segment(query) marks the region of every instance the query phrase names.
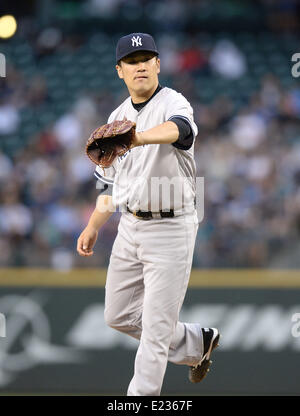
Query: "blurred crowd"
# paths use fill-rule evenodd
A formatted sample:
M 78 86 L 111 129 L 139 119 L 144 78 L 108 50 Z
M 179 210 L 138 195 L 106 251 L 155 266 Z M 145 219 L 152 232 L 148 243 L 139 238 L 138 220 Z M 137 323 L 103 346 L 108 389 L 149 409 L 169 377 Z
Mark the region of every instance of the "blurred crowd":
M 219 95 L 210 102 L 202 103 L 196 92 L 199 87 L 197 83 L 203 74 L 208 77 L 212 74 L 226 80 L 237 80 L 248 72 L 247 60 L 241 51 L 227 39 L 222 39 L 208 50 L 198 50 L 191 41 L 180 50 L 172 39 L 161 36 L 158 41 L 161 57 L 162 75 L 171 82 L 171 86 L 187 97 L 194 109 L 194 117 L 199 129 L 199 134 L 195 142 L 195 158 L 197 166 L 197 176 L 205 177 L 205 214 L 199 228 L 194 257 L 194 267 L 268 267 L 282 251 L 298 243 L 300 230 L 300 88 L 296 81 L 288 90 L 273 73 L 265 74 L 260 80 L 259 86 L 239 108 L 228 95 Z M 120 215 L 116 212 L 100 232 L 94 256 L 88 259 L 79 257 L 76 252 L 76 241 L 94 208 L 97 195 L 96 180 L 93 175 L 94 167 L 83 151 L 86 139 L 95 127 L 105 122 L 109 114 L 128 95 L 121 82 L 118 95 L 100 92 L 82 93 L 69 110 L 32 137 L 26 146 L 12 156 L 0 152 L 0 266 L 49 266 L 60 269 L 81 266 L 107 266 Z M 37 75 L 29 84 L 20 70 L 11 63 L 6 78 L 1 80 L 0 97 L 0 138 L 19 129 L 20 110 L 28 106 L 38 108 L 49 100 L 45 78 Z M 36 56 L 41 54 L 42 35 L 35 44 Z M 107 2 L 110 8 L 114 2 Z M 55 49 L 55 41 L 50 47 Z
M 295 29 L 299 24 L 298 19 L 300 10 L 298 0 L 259 0 L 255 2 L 251 0 L 238 1 L 232 0 L 185 0 L 184 2 L 180 0 L 83 0 L 80 8 L 80 12 L 92 16 L 111 17 L 119 15 L 128 19 L 137 17 L 141 17 L 143 13 L 147 14 L 150 18 L 159 22 L 161 28 L 168 29 L 178 29 L 184 25 L 190 16 L 196 16 L 198 15 L 219 17 L 223 18 L 264 14 L 270 27 L 274 28 L 289 29 Z M 161 16 L 167 16 L 167 19 L 161 19 Z
M 196 118 L 201 131 L 196 142 L 196 158 L 198 166 L 198 175 L 205 176 L 205 218 L 199 230 L 195 261 L 198 265 L 210 267 L 269 267 L 281 264 L 275 260 L 288 250 L 292 252 L 299 245 L 300 227 L 300 137 L 299 106 L 300 90 L 298 86 L 285 91 L 276 78 L 270 74 L 261 79 L 261 88 L 251 97 L 250 102 L 236 113 L 232 113 L 232 106 L 227 97 L 221 97 L 208 107 L 199 104 L 196 109 Z M 289 266 L 299 266 L 298 253 Z

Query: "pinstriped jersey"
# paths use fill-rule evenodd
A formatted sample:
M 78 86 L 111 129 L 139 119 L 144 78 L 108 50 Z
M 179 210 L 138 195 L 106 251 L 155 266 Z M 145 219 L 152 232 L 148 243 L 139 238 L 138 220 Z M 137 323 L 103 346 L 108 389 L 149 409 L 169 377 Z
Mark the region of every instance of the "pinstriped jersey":
M 196 169 L 194 157 L 194 140 L 192 145 L 188 150 L 179 149 L 171 144 L 148 144 L 131 149 L 123 155 L 115 159 L 111 167 L 103 169 L 99 165 L 95 171 L 95 175 L 99 181 L 112 189 L 113 205 L 124 208 L 127 206 L 132 210 L 154 211 L 174 209 L 172 210 L 180 212 L 194 210 L 195 198 L 195 181 Z M 136 123 L 136 131 L 140 132 L 150 129 L 175 117 L 180 118 L 188 122 L 194 139 L 197 135 L 198 131 L 193 118 L 193 110 L 190 104 L 183 95 L 168 87 L 163 87 L 139 112 L 134 108 L 130 96 L 121 105 L 112 112 L 108 119 L 108 123 L 126 118 Z

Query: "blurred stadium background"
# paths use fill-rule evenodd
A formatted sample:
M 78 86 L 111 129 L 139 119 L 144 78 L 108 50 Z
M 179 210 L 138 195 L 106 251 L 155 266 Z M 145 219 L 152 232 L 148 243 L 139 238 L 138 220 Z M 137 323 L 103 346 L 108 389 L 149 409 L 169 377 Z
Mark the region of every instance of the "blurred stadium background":
M 300 5 L 298 0 L 184 0 L 47 0 L 22 2 L 2 0 L 0 7 L 0 51 L 6 62 L 6 72 L 0 79 L 0 312 L 6 316 L 6 337 L 0 337 L 0 393 L 125 394 L 132 372 L 136 343 L 104 326 L 103 311 L 105 273 L 120 214 L 114 214 L 102 230 L 92 259 L 81 258 L 76 253 L 76 240 L 94 207 L 97 192 L 92 165 L 83 152 L 86 139 L 95 127 L 106 122 L 108 115 L 128 94 L 115 70 L 115 46 L 119 36 L 136 31 L 151 33 L 156 38 L 161 60 L 160 83 L 183 93 L 192 104 L 199 134 L 195 144 L 197 176 L 205 176 L 205 215 L 198 232 L 190 287 L 182 313 L 182 320 L 203 321 L 203 326 L 220 326 L 224 343 L 216 353 L 214 369 L 202 385 L 192 386 L 186 379 L 186 368 L 169 365 L 162 394 L 299 394 L 299 369 L 300 339 L 291 319 L 300 309 L 300 86 L 298 79 L 292 76 L 292 55 L 300 51 Z M 6 15 L 15 17 L 16 32 L 11 21 Z

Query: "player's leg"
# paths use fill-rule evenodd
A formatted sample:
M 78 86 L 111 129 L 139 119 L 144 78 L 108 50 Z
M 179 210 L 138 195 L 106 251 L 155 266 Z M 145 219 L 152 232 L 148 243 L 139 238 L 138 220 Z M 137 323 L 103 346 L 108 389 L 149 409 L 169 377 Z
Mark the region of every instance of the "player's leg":
M 137 259 L 137 246 L 135 240 L 135 228 L 137 220 L 127 214 L 123 214 L 120 221 L 118 229 L 118 233 L 113 246 L 108 269 L 105 290 L 105 306 L 104 317 L 107 324 L 111 327 L 127 334 L 137 339 L 140 339 L 141 329 L 141 319 L 144 291 L 142 263 Z
M 140 220 L 137 236 L 140 247 L 137 254 L 144 265 L 144 280 L 145 286 L 142 322 L 142 332 L 140 342 L 135 361 L 135 372 L 128 389 L 128 395 L 159 395 L 160 393 L 168 359 L 170 343 L 175 351 L 181 349 L 181 355 L 178 353 L 178 359 L 187 364 L 195 364 L 202 356 L 200 337 L 196 327 L 191 331 L 187 331 L 185 324 L 177 323 L 180 310 L 187 288 L 190 272 L 195 240 L 198 224 L 188 221 L 183 217 L 164 220 L 153 220 L 147 224 Z
M 139 340 L 142 332 L 142 313 L 144 293 L 143 268 L 142 264 L 137 257 L 137 247 L 134 238 L 135 228 L 138 221 L 130 214 L 124 214 L 121 219 L 119 224 L 118 233 L 113 246 L 108 269 L 105 290 L 105 308 L 104 315 L 107 325 Z M 184 364 L 188 364 L 185 360 L 185 350 L 190 350 L 188 346 L 197 344 L 195 341 L 198 336 L 197 329 L 191 324 L 185 325 L 178 321 L 172 338 L 169 355 L 170 361 Z
M 144 292 L 144 288 L 142 264 L 137 258 L 137 248 L 134 238 L 135 228 L 138 221 L 129 214 L 124 214 L 120 222 L 118 234 L 114 244 L 107 275 L 105 302 L 105 320 L 109 326 L 139 340 L 142 332 L 142 313 Z M 171 340 L 168 357 L 169 361 L 176 364 L 183 364 L 193 366 L 199 362 L 199 354 L 202 358 L 203 348 L 201 325 L 193 323 L 184 323 L 177 321 Z M 182 290 L 179 306 L 179 310 L 184 298 L 185 290 Z M 193 379 L 200 380 L 199 376 L 193 371 Z

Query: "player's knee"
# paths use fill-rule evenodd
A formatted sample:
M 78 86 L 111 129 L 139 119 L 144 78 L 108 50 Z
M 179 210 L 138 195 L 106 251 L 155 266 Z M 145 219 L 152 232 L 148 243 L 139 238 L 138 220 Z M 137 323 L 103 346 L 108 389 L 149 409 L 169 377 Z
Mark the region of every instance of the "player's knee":
M 119 329 L 121 326 L 122 328 L 122 320 L 116 316 L 117 315 L 112 312 L 114 311 L 106 310 L 104 312 L 104 317 L 106 324 L 110 327 L 114 329 Z
M 104 313 L 104 318 L 107 325 L 112 328 L 121 332 L 128 334 L 134 333 L 137 331 L 139 331 L 139 327 L 137 326 L 135 321 L 131 320 L 129 315 L 120 314 L 118 315 L 113 312 L 115 311 L 105 310 Z

